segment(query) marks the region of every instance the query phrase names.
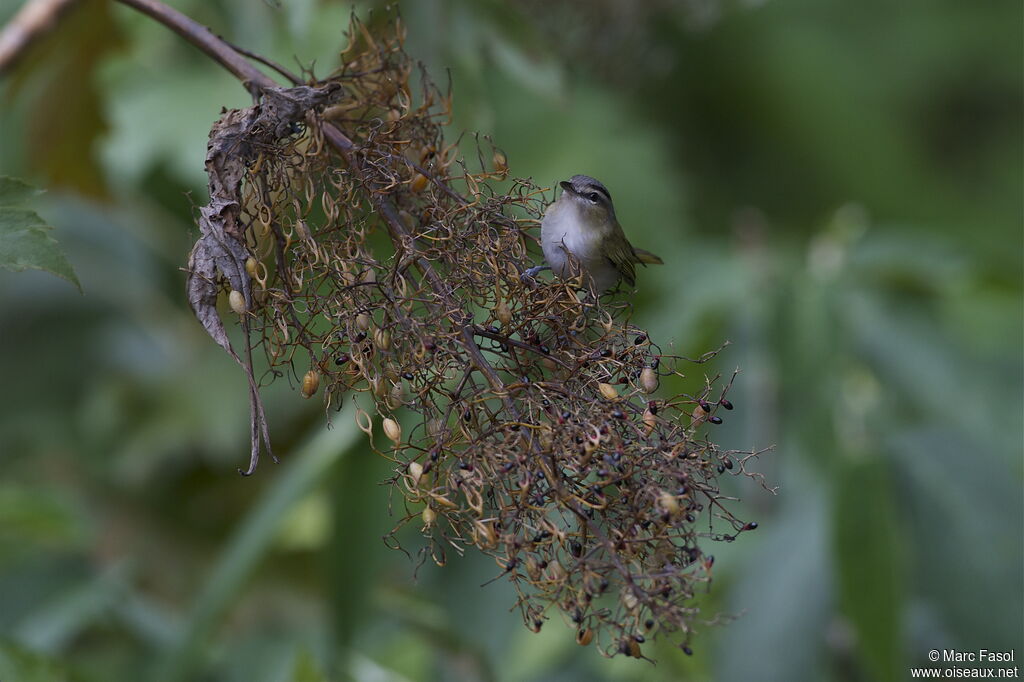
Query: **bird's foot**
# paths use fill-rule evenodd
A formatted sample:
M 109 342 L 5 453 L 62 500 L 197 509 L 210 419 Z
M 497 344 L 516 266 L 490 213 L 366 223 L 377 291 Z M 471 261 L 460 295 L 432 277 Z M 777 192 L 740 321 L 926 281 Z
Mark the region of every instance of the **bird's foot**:
M 521 281 L 525 283 L 533 281 L 537 274 L 544 270 L 549 270 L 551 266 L 534 266 L 524 271 L 520 276 Z

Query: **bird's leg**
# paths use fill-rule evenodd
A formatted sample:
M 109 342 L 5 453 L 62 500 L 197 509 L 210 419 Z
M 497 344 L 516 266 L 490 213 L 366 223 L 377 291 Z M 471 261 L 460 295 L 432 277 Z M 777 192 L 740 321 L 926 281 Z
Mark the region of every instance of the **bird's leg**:
M 521 275 L 521 280 L 533 279 L 538 273 L 542 271 L 551 269 L 550 266 L 542 265 L 532 267 L 524 271 Z

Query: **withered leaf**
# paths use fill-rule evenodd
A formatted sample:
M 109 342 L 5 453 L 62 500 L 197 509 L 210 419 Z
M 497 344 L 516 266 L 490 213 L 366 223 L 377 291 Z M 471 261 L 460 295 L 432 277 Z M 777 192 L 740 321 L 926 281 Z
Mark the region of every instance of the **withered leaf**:
M 248 310 L 253 307 L 251 281 L 244 264 L 251 254 L 245 243 L 246 225 L 239 223 L 241 187 L 247 164 L 255 158 L 259 149 L 267 147 L 292 134 L 296 125 L 305 119 L 307 112 L 325 104 L 340 90 L 336 83 L 322 87 L 268 88 L 263 91 L 260 102 L 246 109 L 226 111 L 211 129 L 206 160 L 210 201 L 199 210 L 198 225 L 201 235 L 189 255 L 187 286 L 188 300 L 195 314 L 209 335 L 245 369 L 250 389 L 251 417 L 251 451 L 249 467 L 242 474 L 251 475 L 259 461 L 260 437 L 272 457 L 268 429 L 252 367 L 248 321 L 243 317 L 242 324 L 246 337 L 246 350 L 244 359 L 233 348 L 216 307 L 218 295 L 223 284 L 243 294 Z

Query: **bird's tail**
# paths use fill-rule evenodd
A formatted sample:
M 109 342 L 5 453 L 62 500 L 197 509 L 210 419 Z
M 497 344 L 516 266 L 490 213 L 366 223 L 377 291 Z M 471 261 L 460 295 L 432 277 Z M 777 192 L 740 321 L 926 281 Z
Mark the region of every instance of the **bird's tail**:
M 664 263 L 662 259 L 656 255 L 646 250 L 634 247 L 633 251 L 639 262 L 646 265 L 651 264 L 662 264 Z

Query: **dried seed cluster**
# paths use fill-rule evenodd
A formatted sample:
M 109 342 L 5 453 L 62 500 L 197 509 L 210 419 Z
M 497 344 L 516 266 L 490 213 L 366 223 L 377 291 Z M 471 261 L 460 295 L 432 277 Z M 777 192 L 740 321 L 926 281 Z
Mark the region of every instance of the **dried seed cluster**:
M 630 307 L 621 296 L 595 299 L 569 280 L 524 284 L 519 275 L 537 258 L 537 221 L 550 197 L 528 180 L 508 180 L 508 159 L 486 139 L 476 139 L 471 163 L 441 135 L 452 102 L 403 53 L 401 24 L 394 18 L 377 30 L 353 20 L 341 70 L 311 85 L 316 94 L 304 116 L 269 136 L 252 128 L 236 153 L 246 166 L 237 185 L 237 207 L 224 231 L 245 246 L 238 268 L 218 267 L 252 349 L 262 349 L 270 366 L 262 380 L 286 374 L 298 383 L 305 398 L 321 394 L 329 407 L 340 408 L 348 396 L 356 421 L 377 451 L 394 462 L 393 485 L 402 497 L 399 528 L 411 521 L 421 528 L 429 553 L 438 564 L 472 546 L 491 556 L 518 593 L 517 605 L 527 626 L 537 631 L 557 613 L 574 629 L 580 645 L 596 644 L 604 654 L 642 657 L 644 639 L 669 631 L 686 650 L 698 612 L 694 594 L 711 579 L 712 560 L 697 540 L 729 539 L 756 526 L 736 519 L 726 508 L 716 478 L 726 470 L 742 475 L 753 453 L 723 452 L 702 433 L 731 404 L 710 379 L 699 395 L 656 396 L 663 379 L 715 355 L 716 351 L 692 360 L 665 353 L 629 320 Z

